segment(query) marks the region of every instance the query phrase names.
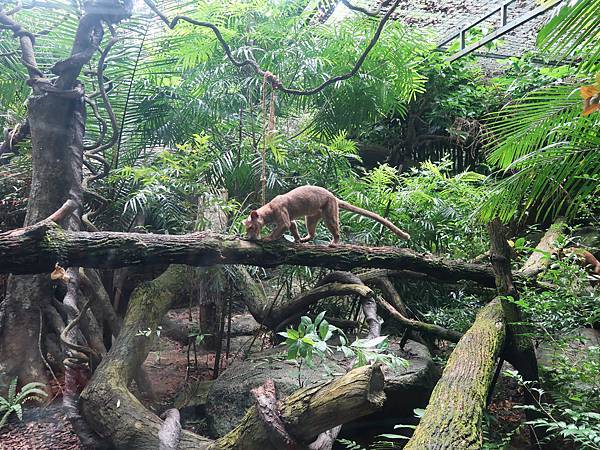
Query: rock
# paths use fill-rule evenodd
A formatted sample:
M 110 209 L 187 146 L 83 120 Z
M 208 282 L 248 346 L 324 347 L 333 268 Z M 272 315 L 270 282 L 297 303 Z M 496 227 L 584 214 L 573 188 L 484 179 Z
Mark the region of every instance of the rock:
M 573 390 L 583 397 L 588 396 L 592 398 L 597 398 L 598 380 L 591 383 L 579 381 L 575 381 L 570 384 L 564 379 L 560 377 L 554 379 L 554 371 L 559 373 L 567 368 L 576 371 L 580 364 L 591 356 L 590 352 L 592 348 L 600 348 L 600 330 L 589 328 L 582 328 L 568 334 L 567 339 L 568 345 L 560 345 L 561 340 L 550 342 L 546 341 L 540 344 L 536 350 L 536 354 L 541 371 L 546 373 L 542 378 L 547 383 L 543 386 L 549 390 L 553 389 L 553 383 L 560 383 L 560 390 Z
M 245 336 L 254 334 L 260 327 L 260 324 L 255 320 L 251 314 L 248 313 L 244 314 L 237 314 L 232 316 L 231 329 L 231 336 Z
M 600 256 L 600 233 L 596 227 L 587 226 L 589 227 L 583 227 L 575 231 L 573 234 L 574 241 L 583 247 L 587 249 L 597 257 Z
M 206 407 L 206 412 L 210 431 L 214 437 L 221 437 L 234 427 L 253 403 L 250 390 L 260 385 L 268 378 L 274 379 L 278 398 L 283 398 L 299 388 L 298 373 L 298 366 L 295 361 L 286 360 L 286 347 L 280 346 L 252 355 L 244 361 L 235 363 L 225 370 L 209 389 Z M 390 350 L 395 354 L 409 360 L 409 365 L 395 371 L 388 367 L 384 367 L 386 382 L 385 391 L 388 397 L 382 413 L 388 415 L 391 411 L 395 416 L 412 415 L 412 408 L 425 405 L 438 376 L 436 369 L 427 348 L 421 344 L 410 341 L 406 344 L 405 351 L 399 350 L 398 341 L 390 341 Z M 351 368 L 352 361 L 345 359 L 341 353 L 336 352 L 334 356 L 323 361 L 316 361 L 314 369 L 303 365 L 300 372 L 300 377 L 303 387 L 331 380 L 335 375 L 339 376 Z
M 551 342 L 546 341 L 542 342 L 536 350 L 536 356 L 538 360 L 538 364 L 546 370 L 552 370 L 556 360 L 565 357 L 574 364 L 581 360 L 585 355 L 589 347 L 596 347 L 600 346 L 600 331 L 590 328 L 581 328 L 568 335 L 568 339 L 569 343 L 566 348 L 555 345 Z
M 211 386 L 215 382 L 212 380 L 205 380 L 192 383 L 187 383 L 182 391 L 179 392 L 176 397 L 174 403 L 174 407 L 178 409 L 189 407 L 199 408 L 203 411 L 207 402 L 208 392 Z

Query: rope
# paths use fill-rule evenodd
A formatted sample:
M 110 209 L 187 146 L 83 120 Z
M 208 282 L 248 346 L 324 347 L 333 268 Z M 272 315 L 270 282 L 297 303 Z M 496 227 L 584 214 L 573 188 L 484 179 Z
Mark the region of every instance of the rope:
M 261 176 L 260 180 L 261 184 L 261 203 L 262 205 L 266 204 L 266 92 L 267 76 L 266 73 L 263 77 L 262 90 L 262 138 L 261 163 Z
M 269 84 L 271 88 L 270 92 L 269 115 L 268 124 L 267 122 L 266 99 L 267 83 L 269 80 L 269 72 L 266 72 L 263 77 L 262 88 L 262 139 L 263 143 L 261 151 L 261 201 L 262 205 L 266 204 L 266 147 L 267 139 L 273 132 L 275 128 L 275 89 Z

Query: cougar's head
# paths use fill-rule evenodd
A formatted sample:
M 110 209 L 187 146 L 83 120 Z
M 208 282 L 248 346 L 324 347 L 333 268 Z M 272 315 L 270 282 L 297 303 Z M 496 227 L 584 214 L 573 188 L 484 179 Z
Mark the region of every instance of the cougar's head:
M 244 225 L 246 228 L 246 234 L 247 238 L 252 239 L 259 239 L 260 237 L 261 231 L 264 225 L 264 221 L 259 215 L 255 209 L 250 214 L 248 218 L 243 221 Z

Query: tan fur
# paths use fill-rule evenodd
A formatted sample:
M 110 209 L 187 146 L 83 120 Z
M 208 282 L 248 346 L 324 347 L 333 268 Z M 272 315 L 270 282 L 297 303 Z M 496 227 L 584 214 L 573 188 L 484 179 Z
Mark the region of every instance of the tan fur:
M 286 194 L 277 196 L 267 204 L 256 210 L 252 211 L 249 217 L 244 221 L 247 231 L 247 236 L 252 239 L 258 239 L 263 227 L 268 224 L 275 224 L 275 228 L 265 240 L 272 240 L 279 239 L 286 230 L 290 230 L 296 242 L 307 242 L 315 237 L 317 224 L 322 218 L 333 236 L 332 244 L 337 244 L 340 238 L 339 209 L 344 209 L 368 217 L 381 223 L 402 239 L 409 240 L 410 236 L 386 219 L 374 213 L 355 206 L 338 199 L 330 192 L 322 187 L 314 186 L 305 186 L 294 189 Z M 305 217 L 308 234 L 305 238 L 300 238 L 294 219 Z

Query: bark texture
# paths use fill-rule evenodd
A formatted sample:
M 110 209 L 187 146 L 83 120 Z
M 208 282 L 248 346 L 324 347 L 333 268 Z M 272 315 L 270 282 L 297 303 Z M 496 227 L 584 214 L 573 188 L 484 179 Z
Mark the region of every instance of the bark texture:
M 533 278 L 547 268 L 550 262 L 550 256 L 557 251 L 556 241 L 566 228 L 566 223 L 563 219 L 559 219 L 548 229 L 536 247 L 536 251 L 533 251 L 524 264 L 520 272 L 521 275 L 527 278 Z
M 368 247 L 352 245 L 324 246 L 278 242 L 252 241 L 206 232 L 183 235 L 165 235 L 107 232 L 88 233 L 64 231 L 48 221 L 28 229 L 0 235 L 0 273 L 37 273 L 50 271 L 57 261 L 64 266 L 94 267 L 107 269 L 140 264 L 164 264 L 169 263 L 205 266 L 220 264 L 238 264 L 271 267 L 283 264 L 313 266 L 341 269 L 360 267 L 399 269 L 408 269 L 432 275 L 439 279 L 450 281 L 465 279 L 475 281 L 487 286 L 493 286 L 494 278 L 490 265 L 473 264 L 457 260 L 447 260 L 428 254 L 420 254 L 410 249 L 391 247 Z
M 507 344 L 503 356 L 518 370 L 525 380 L 533 381 L 538 379 L 538 372 L 537 361 L 532 341 L 529 335 L 530 330 L 523 323 L 523 317 L 515 302 L 519 297 L 518 292 L 513 282 L 510 259 L 510 248 L 506 239 L 506 231 L 499 219 L 495 219 L 488 224 L 491 244 L 490 256 L 496 277 L 497 293 L 503 297 L 501 303 L 508 323 Z M 511 297 L 515 301 L 510 301 L 507 297 Z
M 81 395 L 80 402 L 82 413 L 92 428 L 109 443 L 119 448 L 156 449 L 160 446 L 159 433 L 163 426 L 163 420 L 145 408 L 137 398 L 129 391 L 128 386 L 149 352 L 157 327 L 176 296 L 185 294 L 187 288 L 183 280 L 190 277 L 189 268 L 173 265 L 157 279 L 139 286 L 133 295 L 119 335 L 110 351 L 102 361 Z M 188 447 L 205 448 L 210 441 L 183 430 L 180 436 L 180 449 L 183 442 L 188 442 Z M 152 329 L 152 333 L 149 337 L 138 332 Z
M 481 423 L 488 393 L 493 378 L 496 361 L 502 349 L 506 331 L 506 324 L 502 307 L 499 300 L 495 299 L 480 311 L 473 325 L 461 339 L 452 353 L 441 377 L 435 387 L 425 412 L 405 450 L 480 449 L 482 445 Z
M 306 446 L 315 441 L 319 435 L 340 425 L 373 412 L 382 407 L 385 400 L 383 374 L 379 366 L 365 366 L 351 371 L 340 378 L 329 383 L 316 385 L 299 390 L 277 403 L 278 412 L 285 429 L 299 443 Z M 252 407 L 246 414 L 239 425 L 227 435 L 215 442 L 217 448 L 222 450 L 235 449 L 248 449 L 281 450 L 281 447 L 272 446 L 271 439 L 258 415 L 256 407 Z
M 69 199 L 75 200 L 80 206 L 82 197 L 81 187 L 82 145 L 85 115 L 81 96 L 75 99 L 63 99 L 47 94 L 30 96 L 28 109 L 32 143 L 32 182 L 25 225 L 32 225 L 41 221 L 56 211 Z M 47 378 L 38 346 L 28 344 L 38 341 L 40 330 L 39 310 L 54 296 L 49 274 L 13 275 L 8 280 L 6 297 L 0 306 L 0 385 L 8 378 L 19 376 L 19 382 L 24 384 L 33 381 L 46 382 Z M 78 230 L 78 221 L 71 216 L 60 223 L 66 227 Z M 60 173 L 60 183 L 56 178 Z

